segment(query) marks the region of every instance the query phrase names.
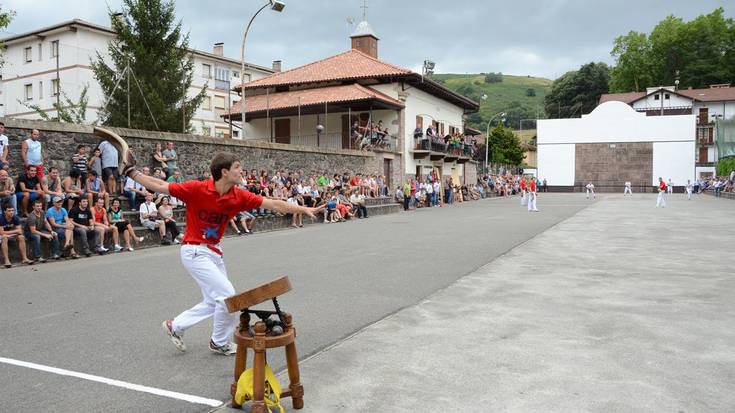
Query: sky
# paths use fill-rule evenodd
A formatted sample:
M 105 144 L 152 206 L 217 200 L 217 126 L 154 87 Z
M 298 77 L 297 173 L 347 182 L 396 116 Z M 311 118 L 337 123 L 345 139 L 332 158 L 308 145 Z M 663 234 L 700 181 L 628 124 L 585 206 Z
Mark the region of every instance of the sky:
M 353 29 L 347 21 L 351 16 L 357 24 L 363 17 L 363 1 L 367 2 L 367 19 L 379 38 L 379 57 L 389 63 L 419 71 L 424 60 L 434 60 L 437 73 L 466 73 L 499 72 L 515 75 L 530 75 L 553 79 L 590 61 L 613 63 L 610 52 L 614 38 L 632 30 L 648 32 L 662 19 L 671 14 L 688 20 L 723 6 L 728 17 L 735 17 L 735 1 L 730 0 L 441 0 L 283 0 L 286 6 L 281 14 L 266 8 L 253 23 L 246 44 L 246 61 L 270 68 L 272 60 L 282 60 L 284 70 L 298 66 L 345 51 L 350 47 L 349 36 Z M 190 33 L 190 47 L 210 52 L 214 43 L 225 42 L 225 56 L 239 59 L 243 33 L 249 19 L 268 0 L 232 0 L 209 3 L 199 0 L 177 0 L 174 6 L 184 29 Z M 0 0 L 2 10 L 15 10 L 15 18 L 0 37 L 22 33 L 76 18 L 109 26 L 108 8 L 120 11 L 122 0 L 93 1 L 89 0 Z

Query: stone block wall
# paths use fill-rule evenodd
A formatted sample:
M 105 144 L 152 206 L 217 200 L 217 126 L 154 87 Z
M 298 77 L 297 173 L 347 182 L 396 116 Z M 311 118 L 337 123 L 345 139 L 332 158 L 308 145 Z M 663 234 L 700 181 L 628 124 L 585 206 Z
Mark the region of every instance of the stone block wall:
M 592 182 L 601 189 L 606 185 L 622 185 L 625 181 L 629 181 L 635 186 L 641 185 L 650 186 L 651 177 L 653 172 L 653 143 L 627 143 L 575 144 L 575 181 L 577 185 Z
M 164 144 L 168 141 L 173 141 L 180 159 L 179 167 L 186 178 L 195 178 L 208 169 L 211 158 L 216 151 L 232 152 L 240 157 L 244 169 L 268 170 L 272 174 L 275 169 L 297 170 L 301 169 L 308 175 L 321 173 L 325 171 L 329 173 L 344 173 L 383 174 L 383 158 L 393 157 L 393 179 L 400 179 L 400 154 L 394 153 L 382 154 L 350 150 L 304 147 L 258 141 L 226 140 L 195 135 L 145 131 L 117 128 L 109 128 L 125 138 L 134 150 L 140 165 L 151 165 L 153 160 L 152 156 L 156 141 Z M 43 146 L 43 154 L 46 167 L 57 166 L 60 170 L 62 175 L 67 174 L 71 166 L 71 157 L 76 151 L 77 145 L 84 144 L 90 147 L 96 146 L 101 140 L 93 134 L 92 126 L 4 118 L 0 118 L 6 125 L 5 135 L 9 138 L 10 175 L 16 177 L 19 173 L 21 141 L 28 138 L 32 129 L 39 129 Z

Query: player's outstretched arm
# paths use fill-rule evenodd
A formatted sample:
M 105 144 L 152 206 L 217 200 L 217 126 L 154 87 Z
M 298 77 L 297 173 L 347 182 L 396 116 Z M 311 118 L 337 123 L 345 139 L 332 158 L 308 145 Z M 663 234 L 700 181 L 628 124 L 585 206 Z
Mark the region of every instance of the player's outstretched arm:
M 135 181 L 143 186 L 150 191 L 169 195 L 169 183 L 153 177 L 146 175 L 139 171 L 135 169 L 130 170 L 126 171 L 126 175 Z
M 302 213 L 312 218 L 316 218 L 316 214 L 320 212 L 326 206 L 324 205 L 314 208 L 305 207 L 295 204 L 289 204 L 287 201 L 264 198 L 262 202 L 261 208 L 271 210 L 282 213 L 291 214 Z

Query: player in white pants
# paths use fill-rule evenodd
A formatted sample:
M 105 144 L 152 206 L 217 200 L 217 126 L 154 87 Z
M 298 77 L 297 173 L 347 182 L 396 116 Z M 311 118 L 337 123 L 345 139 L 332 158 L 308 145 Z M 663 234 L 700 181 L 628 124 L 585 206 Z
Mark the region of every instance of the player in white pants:
M 667 189 L 666 184 L 660 176 L 659 178 L 658 193 L 656 205 L 657 209 L 658 207 L 665 208 L 666 206 L 665 196 Z
M 624 196 L 628 195 L 629 193 L 632 197 L 632 192 L 631 183 L 630 181 L 626 181 L 625 183 Z
M 693 185 L 692 185 L 690 180 L 687 180 L 687 183 L 685 188 L 688 201 L 689 200 L 691 200 L 691 196 L 693 191 Z
M 213 329 L 208 349 L 215 353 L 225 355 L 235 354 L 236 348 L 230 341 L 237 323 L 237 315 L 230 315 L 223 300 L 236 293 L 228 278 L 223 259 L 223 253 L 219 242 L 231 218 L 241 211 L 263 208 L 283 213 L 303 213 L 313 218 L 323 208 L 308 208 L 278 200 L 262 198 L 238 187 L 242 180 L 242 169 L 235 155 L 231 153 L 219 152 L 214 157 L 210 166 L 212 178 L 204 181 L 166 182 L 146 175 L 132 168 L 125 171 L 129 177 L 153 192 L 173 195 L 186 203 L 186 230 L 181 249 L 181 263 L 200 288 L 203 298 L 201 302 L 173 319 L 163 321 L 163 329 L 180 352 L 186 350 L 183 340 L 183 333 L 192 326 L 213 316 Z
M 528 186 L 528 212 L 539 212 L 536 205 L 537 197 L 537 192 L 536 181 L 532 178 Z
M 668 179 L 667 188 L 667 193 L 669 194 L 673 194 L 673 183 L 671 179 L 671 178 Z
M 590 197 L 591 194 L 594 200 L 596 197 L 594 190 L 594 184 L 592 184 L 591 182 L 586 185 L 586 198 L 589 199 Z
M 521 198 L 521 206 L 525 206 L 527 205 L 528 197 L 527 184 L 526 179 L 522 177 L 520 182 Z

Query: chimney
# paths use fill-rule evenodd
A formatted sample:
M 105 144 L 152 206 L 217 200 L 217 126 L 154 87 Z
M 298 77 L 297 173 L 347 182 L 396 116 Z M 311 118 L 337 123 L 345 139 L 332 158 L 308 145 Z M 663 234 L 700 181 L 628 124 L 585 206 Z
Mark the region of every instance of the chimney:
M 116 21 L 122 23 L 124 17 L 123 13 L 119 12 L 111 15 L 111 25 L 114 29 L 115 23 Z
M 224 54 L 224 43 L 220 42 L 219 43 L 215 43 L 213 49 L 213 54 L 219 56 L 223 56 Z
M 280 60 L 274 60 L 272 63 L 272 70 L 275 72 L 281 72 L 282 70 L 282 61 Z
M 378 57 L 378 43 L 379 39 L 375 34 L 372 28 L 366 20 L 363 20 L 357 27 L 351 36 L 351 48 L 359 51 L 377 59 Z

